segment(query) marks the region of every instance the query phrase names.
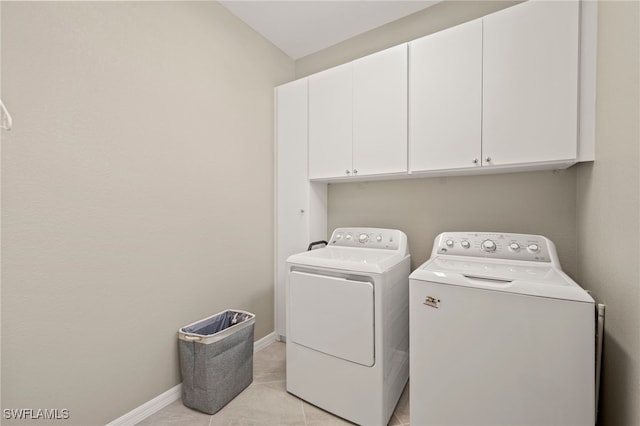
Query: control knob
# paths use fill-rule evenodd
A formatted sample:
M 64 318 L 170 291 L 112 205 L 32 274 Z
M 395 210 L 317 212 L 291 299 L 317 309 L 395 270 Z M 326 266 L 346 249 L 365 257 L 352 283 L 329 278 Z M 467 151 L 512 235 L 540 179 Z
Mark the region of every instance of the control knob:
M 471 245 L 469 241 L 465 240 L 464 240 L 460 243 L 461 245 L 464 249 L 469 249 Z
M 514 243 L 509 244 L 508 249 L 513 252 L 518 252 L 520 250 L 520 246 L 519 244 L 514 242 Z
M 447 247 L 452 248 L 454 245 L 454 241 L 449 239 L 448 241 L 447 239 L 445 243 Z
M 527 250 L 531 253 L 538 253 L 540 250 L 539 246 L 537 244 L 533 243 L 532 243 L 527 246 Z
M 383 238 L 381 237 L 383 236 L 379 235 L 376 237 L 376 241 L 379 242 L 381 242 Z
M 368 242 L 369 238 L 370 237 L 366 234 L 363 233 L 359 235 L 358 240 L 359 242 L 363 244 L 367 242 Z
M 486 252 L 495 252 L 496 248 L 496 245 L 494 241 L 487 239 L 482 242 L 481 245 L 482 250 Z

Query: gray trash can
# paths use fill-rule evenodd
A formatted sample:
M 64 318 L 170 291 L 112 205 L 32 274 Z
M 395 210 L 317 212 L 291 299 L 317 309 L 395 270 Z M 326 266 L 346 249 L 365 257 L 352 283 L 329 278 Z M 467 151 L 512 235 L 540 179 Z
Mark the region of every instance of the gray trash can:
M 178 332 L 180 365 L 182 377 L 182 399 L 185 406 L 210 414 L 215 414 L 250 384 L 253 379 L 253 343 L 255 315 L 245 311 L 230 309 L 181 328 Z

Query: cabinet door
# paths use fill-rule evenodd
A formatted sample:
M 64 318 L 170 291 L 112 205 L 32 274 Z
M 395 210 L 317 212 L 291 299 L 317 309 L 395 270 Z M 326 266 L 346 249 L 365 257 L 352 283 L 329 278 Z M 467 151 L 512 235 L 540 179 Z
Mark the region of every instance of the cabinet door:
M 484 18 L 483 57 L 483 161 L 490 159 L 485 165 L 499 165 L 575 159 L 577 154 L 578 58 L 579 1 L 545 1 L 532 0 L 495 13 Z
M 353 172 L 356 176 L 407 172 L 407 45 L 403 44 L 354 61 L 353 66 Z
M 416 40 L 409 44 L 410 65 L 409 70 L 409 165 L 410 171 L 422 171 L 456 169 L 480 166 L 481 151 L 482 85 L 482 20 L 478 19 Z
M 290 255 L 304 251 L 309 243 L 308 217 L 309 185 L 307 178 L 307 79 L 293 82 L 276 88 L 276 219 L 276 332 L 283 337 L 286 333 L 285 326 L 286 260 Z
M 351 174 L 352 162 L 352 64 L 348 63 L 314 75 L 309 78 L 309 179 L 343 177 Z

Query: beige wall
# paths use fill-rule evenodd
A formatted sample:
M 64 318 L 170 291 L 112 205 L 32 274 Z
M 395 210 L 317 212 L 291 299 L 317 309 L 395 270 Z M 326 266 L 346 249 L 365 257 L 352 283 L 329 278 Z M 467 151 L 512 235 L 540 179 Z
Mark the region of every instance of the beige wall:
M 640 251 L 640 151 L 640 2 L 599 2 L 598 73 L 596 135 L 596 161 L 592 164 L 579 165 L 577 173 L 578 273 L 580 282 L 591 290 L 596 300 L 607 305 L 605 329 L 603 379 L 601 390 L 600 424 L 607 426 L 640 425 L 640 275 L 639 271 Z
M 355 183 L 330 184 L 328 194 L 328 231 L 340 226 L 365 226 L 401 229 L 408 235 L 413 270 L 429 258 L 435 236 L 444 231 L 487 231 L 540 234 L 549 237 L 557 245 L 561 263 L 569 275 L 576 277 L 576 251 L 575 247 L 576 231 L 574 222 L 575 208 L 575 171 L 571 169 L 557 172 L 550 171 L 479 176 L 431 178 Z
M 565 270 L 591 292 L 598 302 L 607 304 L 607 312 L 600 419 L 599 424 L 607 426 L 634 426 L 640 424 L 640 335 L 639 327 L 640 279 L 640 231 L 639 120 L 640 88 L 639 3 L 634 1 L 605 1 L 599 3 L 596 163 L 579 165 L 559 173 L 545 172 L 469 177 L 439 178 L 362 183 L 342 183 L 329 186 L 328 227 L 356 225 L 397 227 L 408 233 L 414 268 L 427 258 L 435 235 L 444 230 L 480 229 L 540 233 L 555 241 Z M 483 15 L 509 5 L 508 3 L 446 1 L 424 11 L 371 31 L 296 62 L 296 77 L 302 77 L 388 47 Z
M 256 339 L 273 332 L 273 87 L 294 78 L 294 62 L 214 2 L 2 2 L 2 94 L 14 117 L 14 130 L 2 134 L 2 408 L 68 408 L 72 419 L 64 424 L 103 425 L 180 383 L 175 332 L 180 326 L 233 306 L 256 313 Z

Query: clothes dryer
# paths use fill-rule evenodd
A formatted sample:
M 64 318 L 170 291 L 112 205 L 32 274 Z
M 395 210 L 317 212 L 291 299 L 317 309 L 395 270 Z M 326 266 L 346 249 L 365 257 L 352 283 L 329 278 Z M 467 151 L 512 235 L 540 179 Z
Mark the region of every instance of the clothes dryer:
M 595 304 L 591 296 L 561 270 L 554 244 L 544 236 L 498 233 L 446 232 L 436 238 L 430 259 L 410 275 L 410 419 L 414 425 L 475 425 L 593 425 L 595 420 Z
M 411 269 L 406 235 L 398 230 L 371 228 L 338 228 L 333 233 L 326 247 L 288 257 L 286 370 L 288 391 L 312 404 L 353 422 L 363 425 L 387 425 L 408 379 L 408 277 Z

